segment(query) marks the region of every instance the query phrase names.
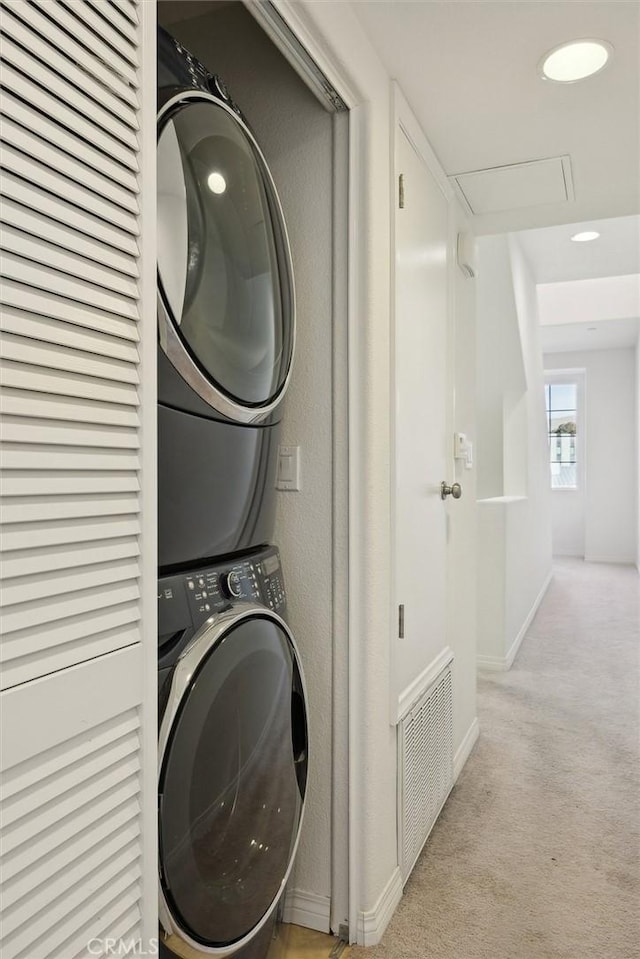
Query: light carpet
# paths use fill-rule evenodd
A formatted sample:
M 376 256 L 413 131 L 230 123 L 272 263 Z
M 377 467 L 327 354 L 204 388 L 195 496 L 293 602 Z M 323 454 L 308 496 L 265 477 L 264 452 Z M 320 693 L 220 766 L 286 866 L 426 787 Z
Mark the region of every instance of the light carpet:
M 566 560 L 556 564 L 553 580 L 510 672 L 481 674 L 479 685 L 480 739 L 431 834 L 381 944 L 371 949 L 353 949 L 353 958 L 368 959 L 640 959 L 640 802 L 638 709 L 639 687 L 640 580 L 634 568 Z

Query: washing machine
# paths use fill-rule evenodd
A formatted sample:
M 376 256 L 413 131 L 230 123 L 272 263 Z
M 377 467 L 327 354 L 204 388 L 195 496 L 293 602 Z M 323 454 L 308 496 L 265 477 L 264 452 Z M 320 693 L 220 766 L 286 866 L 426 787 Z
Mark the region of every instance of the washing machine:
M 269 168 L 250 128 L 219 77 L 212 75 L 171 36 L 160 30 L 158 47 L 157 206 L 158 236 L 158 324 L 159 568 L 164 571 L 197 561 L 239 552 L 272 541 L 279 426 L 283 401 L 291 375 L 295 338 L 295 299 L 291 256 L 283 212 Z
M 244 555 L 230 562 L 204 566 L 189 572 L 160 578 L 158 586 L 159 622 L 159 762 L 158 795 L 159 847 L 159 910 L 164 953 L 226 957 L 266 959 L 279 903 L 294 860 L 304 812 L 308 765 L 307 705 L 303 673 L 294 638 L 285 620 L 286 594 L 278 549 L 268 547 Z

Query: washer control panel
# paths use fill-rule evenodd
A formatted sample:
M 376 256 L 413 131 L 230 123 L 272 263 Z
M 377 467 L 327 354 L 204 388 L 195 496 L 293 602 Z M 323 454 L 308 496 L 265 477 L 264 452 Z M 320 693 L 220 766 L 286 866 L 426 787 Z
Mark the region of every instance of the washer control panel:
M 197 628 L 215 613 L 227 609 L 237 602 L 248 601 L 263 604 L 266 608 L 283 614 L 286 603 L 284 580 L 278 550 L 274 547 L 269 547 L 241 559 L 196 569 L 190 572 L 161 577 L 158 582 L 158 637 L 166 637 L 191 627 Z

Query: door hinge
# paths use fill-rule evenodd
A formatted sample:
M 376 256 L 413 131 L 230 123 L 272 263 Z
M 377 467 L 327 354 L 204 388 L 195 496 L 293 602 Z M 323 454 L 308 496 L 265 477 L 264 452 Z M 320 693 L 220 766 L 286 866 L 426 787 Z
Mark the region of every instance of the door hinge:
M 400 604 L 398 608 L 398 634 L 400 639 L 404 638 L 405 634 L 405 609 L 404 604 Z
M 405 197 L 404 178 L 404 174 L 399 174 L 399 208 L 404 210 L 405 206 Z

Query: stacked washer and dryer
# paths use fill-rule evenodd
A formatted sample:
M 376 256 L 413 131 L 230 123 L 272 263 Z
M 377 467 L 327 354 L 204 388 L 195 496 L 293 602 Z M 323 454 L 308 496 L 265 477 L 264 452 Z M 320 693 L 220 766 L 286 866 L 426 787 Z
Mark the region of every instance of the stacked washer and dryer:
M 163 953 L 263 959 L 269 950 L 278 906 L 293 863 L 301 827 L 307 781 L 307 711 L 303 675 L 295 641 L 286 621 L 286 592 L 278 549 L 272 546 L 279 423 L 294 351 L 295 313 L 291 259 L 282 211 L 267 164 L 244 118 L 223 84 L 167 33 L 160 30 L 158 68 L 158 318 L 159 578 L 158 678 L 159 698 L 159 906 Z

